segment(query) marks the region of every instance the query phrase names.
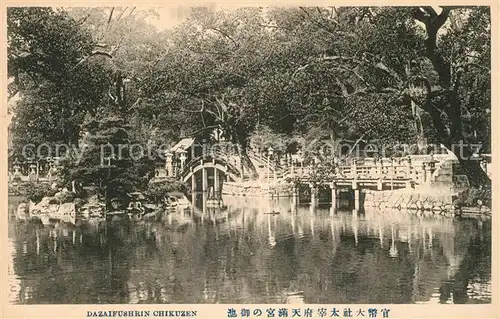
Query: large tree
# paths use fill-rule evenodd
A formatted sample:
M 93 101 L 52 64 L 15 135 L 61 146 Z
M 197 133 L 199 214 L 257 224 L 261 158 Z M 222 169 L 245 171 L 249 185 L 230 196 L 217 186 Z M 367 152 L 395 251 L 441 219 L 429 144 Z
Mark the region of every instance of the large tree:
M 104 95 L 111 82 L 102 60 L 104 55 L 95 50 L 95 44 L 89 34 L 80 28 L 79 24 L 62 10 L 32 7 L 34 8 L 9 8 L 7 16 L 8 50 L 8 76 L 13 79 L 9 86 L 9 96 L 19 95 L 19 99 L 13 106 L 13 121 L 11 130 L 15 148 L 34 141 L 42 143 L 62 143 L 78 145 L 81 124 L 86 113 L 95 111 L 100 105 Z M 99 56 L 94 63 L 88 64 L 80 63 L 92 55 Z
M 268 126 L 277 134 L 302 135 L 311 141 L 321 137 L 377 140 L 384 144 L 422 142 L 440 143 L 454 151 L 474 186 L 490 182 L 477 161 L 469 161 L 473 149 L 455 147 L 460 143 L 481 143 L 485 153 L 490 149 L 490 14 L 488 7 L 455 8 L 407 7 L 299 7 L 295 8 L 247 8 L 213 11 L 203 8 L 193 8 L 185 23 L 170 31 L 159 32 L 142 19 L 150 13 L 130 8 L 71 9 L 66 11 L 47 9 L 12 9 L 9 14 L 9 74 L 15 78 L 10 89 L 23 91 L 23 97 L 18 104 L 14 127 L 17 138 L 28 132 L 39 132 L 39 137 L 55 140 L 65 135 L 75 142 L 85 114 L 95 115 L 111 107 L 134 127 L 129 133 L 143 142 L 173 142 L 185 136 L 209 137 L 212 129 L 221 128 L 227 139 L 239 145 L 244 163 L 255 172 L 247 154 L 250 138 L 258 127 Z
M 283 29 L 284 34 L 294 33 L 302 36 L 306 31 L 310 36 L 309 41 L 294 39 L 299 52 L 306 41 L 311 47 L 307 62 L 300 65 L 293 72 L 295 84 L 290 95 L 299 106 L 297 110 L 305 121 L 299 124 L 307 129 L 325 125 L 330 130 L 338 129 L 368 138 L 380 139 L 384 142 L 409 142 L 424 138 L 431 142 L 441 143 L 456 154 L 472 185 L 476 186 L 488 184 L 489 180 L 477 161 L 471 160 L 473 148 L 469 144 L 480 143 L 488 150 L 490 142 L 490 71 L 490 15 L 488 7 L 467 8 L 442 7 L 439 14 L 432 7 L 398 7 L 317 8 L 279 9 L 276 27 Z

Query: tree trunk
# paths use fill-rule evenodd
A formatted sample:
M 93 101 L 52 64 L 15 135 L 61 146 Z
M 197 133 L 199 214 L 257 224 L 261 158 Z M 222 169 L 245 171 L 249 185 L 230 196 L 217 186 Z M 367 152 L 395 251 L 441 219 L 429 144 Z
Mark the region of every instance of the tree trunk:
M 472 153 L 465 145 L 462 150 L 459 148 L 451 148 L 458 159 L 460 165 L 468 179 L 470 186 L 475 188 L 490 187 L 491 185 L 491 181 L 486 172 L 482 168 L 478 159 L 471 159 Z
M 78 126 L 76 126 L 72 128 L 72 132 L 68 139 L 69 145 L 71 147 L 79 148 L 80 129 Z
M 243 165 L 250 173 L 251 179 L 257 179 L 258 177 L 258 175 L 255 167 L 253 163 L 249 157 L 245 149 L 242 148 L 240 155 L 241 160 Z
M 242 167 L 242 168 L 247 169 L 250 173 L 250 177 L 252 180 L 258 178 L 257 170 L 256 169 L 253 163 L 250 159 L 248 155 L 246 150 L 247 144 L 246 139 L 239 136 L 238 135 L 235 139 L 237 143 L 239 146 L 239 154 Z M 243 169 L 242 170 L 242 175 L 243 173 Z M 244 176 L 242 176 L 243 180 Z
M 437 35 L 439 30 L 445 23 L 448 20 L 451 9 L 443 6 L 442 11 L 438 16 L 432 9 L 426 8 L 422 10 L 418 7 L 414 13 L 414 17 L 426 26 L 427 39 L 425 40 L 426 56 L 431 62 L 439 78 L 439 83 L 441 87 L 446 89 L 447 100 L 444 105 L 439 105 L 439 108 L 434 105 L 429 97 L 423 108 L 430 114 L 433 121 L 434 126 L 440 138 L 440 142 L 453 151 L 465 173 L 468 178 L 470 186 L 475 187 L 487 187 L 491 185 L 491 181 L 484 170 L 481 168 L 479 160 L 472 159 L 472 154 L 464 137 L 462 117 L 461 111 L 462 106 L 457 94 L 457 89 L 461 84 L 458 76 L 454 81 L 451 75 L 452 67 L 451 63 L 444 58 L 444 54 L 438 50 L 437 43 Z M 445 112 L 450 123 L 449 129 L 441 117 L 441 112 Z M 430 97 L 431 89 L 430 84 L 428 84 L 428 94 Z M 455 147 L 461 145 L 463 147 Z

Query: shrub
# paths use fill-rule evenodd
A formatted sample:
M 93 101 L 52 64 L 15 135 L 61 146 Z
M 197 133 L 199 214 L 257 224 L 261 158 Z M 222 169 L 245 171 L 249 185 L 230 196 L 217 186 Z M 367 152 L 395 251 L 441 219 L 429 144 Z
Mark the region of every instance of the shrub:
M 49 184 L 42 184 L 28 183 L 23 185 L 23 186 L 19 188 L 20 194 L 25 197 L 30 201 L 32 201 L 36 203 L 40 202 L 44 197 L 50 197 L 54 196 L 57 191 L 57 190 L 52 189 Z
M 166 195 L 170 192 L 181 192 L 187 195 L 188 189 L 187 184 L 179 181 L 172 180 L 168 180 L 164 182 L 159 182 L 149 183 L 148 187 L 144 195 L 150 200 L 157 203 L 161 202 Z
M 73 202 L 73 201 L 75 198 L 75 194 L 70 192 L 66 192 L 58 195 L 57 198 L 61 203 L 66 203 Z
M 491 199 L 492 201 L 491 192 L 491 187 L 483 187 L 481 188 L 470 188 L 463 191 L 458 194 L 455 201 L 456 205 L 469 207 L 485 205 L 491 208 Z

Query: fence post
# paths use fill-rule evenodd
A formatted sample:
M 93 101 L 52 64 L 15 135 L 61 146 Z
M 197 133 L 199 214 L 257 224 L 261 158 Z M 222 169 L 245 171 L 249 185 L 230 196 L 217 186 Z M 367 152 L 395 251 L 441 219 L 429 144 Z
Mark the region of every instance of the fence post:
M 383 189 L 382 178 L 382 159 L 381 157 L 377 163 L 378 178 L 377 185 L 377 190 L 381 190 Z
M 331 184 L 330 182 L 331 194 L 332 208 L 336 208 L 337 206 L 337 192 L 334 181 Z
M 352 175 L 354 180 L 357 180 L 358 175 L 357 172 L 357 166 L 356 159 L 354 158 L 351 165 L 351 175 Z

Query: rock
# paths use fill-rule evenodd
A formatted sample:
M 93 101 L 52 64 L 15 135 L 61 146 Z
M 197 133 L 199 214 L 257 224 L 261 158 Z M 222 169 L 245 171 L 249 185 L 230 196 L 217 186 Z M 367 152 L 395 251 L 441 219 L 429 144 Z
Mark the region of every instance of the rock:
M 422 201 L 418 200 L 415 202 L 416 209 L 420 209 L 419 210 L 423 209 L 423 205 Z
M 401 209 L 405 210 L 406 209 L 408 208 L 407 202 L 406 201 L 402 201 L 400 204 Z
M 454 209 L 453 205 L 449 204 L 445 205 L 444 204 L 443 210 L 446 211 L 453 211 Z
M 491 211 L 490 208 L 484 205 L 483 204 L 480 208 L 480 211 L 483 212 L 489 212 Z
M 433 210 L 434 212 L 438 212 L 442 211 L 442 204 L 441 206 L 440 202 L 437 202 L 433 203 L 432 211 Z
M 431 211 L 433 207 L 432 203 L 427 201 L 425 201 L 424 203 L 423 201 L 422 208 L 427 211 Z

